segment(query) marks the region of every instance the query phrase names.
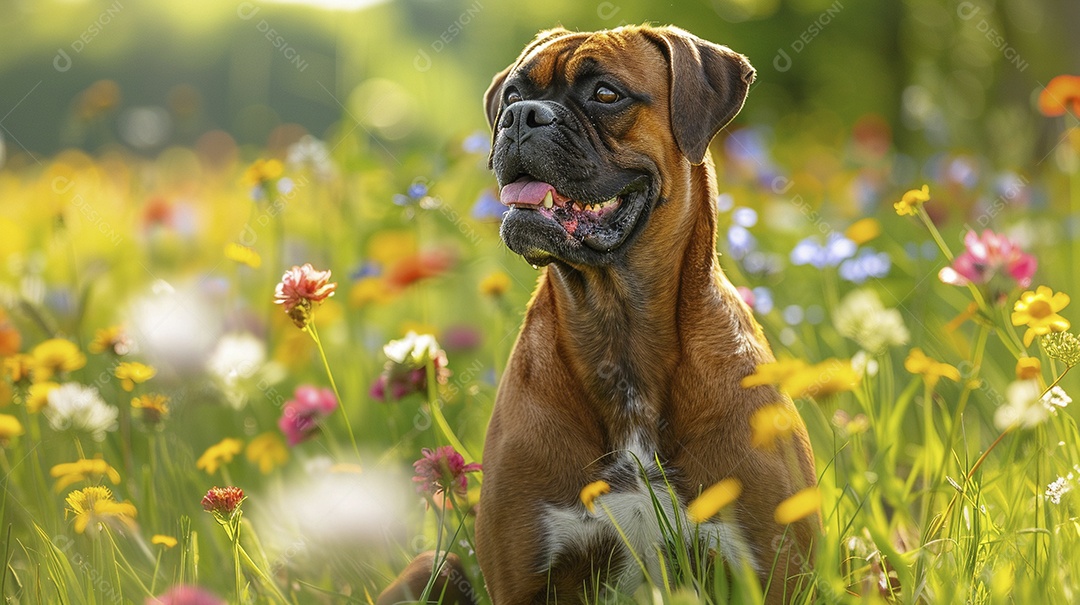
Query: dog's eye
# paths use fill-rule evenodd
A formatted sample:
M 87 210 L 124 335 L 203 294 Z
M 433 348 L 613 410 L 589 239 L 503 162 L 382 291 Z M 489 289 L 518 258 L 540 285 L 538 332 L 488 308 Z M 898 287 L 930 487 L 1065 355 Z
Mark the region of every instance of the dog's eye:
M 598 86 L 594 94 L 594 99 L 601 103 L 608 104 L 616 102 L 620 99 L 620 94 L 607 87 L 602 85 Z
M 511 89 L 507 91 L 505 98 L 505 103 L 508 105 L 522 100 L 523 99 L 520 93 L 515 89 Z

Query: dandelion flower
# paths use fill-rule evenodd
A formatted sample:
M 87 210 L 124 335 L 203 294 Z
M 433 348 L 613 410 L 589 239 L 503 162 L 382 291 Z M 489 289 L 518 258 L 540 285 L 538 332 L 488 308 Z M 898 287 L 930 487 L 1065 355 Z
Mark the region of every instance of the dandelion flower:
M 129 502 L 117 502 L 108 488 L 101 486 L 93 486 L 70 492 L 66 498 L 67 508 L 65 512 L 74 516 L 74 528 L 77 534 L 84 533 L 88 527 L 94 532 L 100 524 L 115 520 L 129 526 L 133 526 L 133 519 L 136 515 L 136 508 Z
M 284 464 L 289 459 L 289 452 L 278 436 L 268 431 L 252 439 L 246 448 L 245 455 L 248 461 L 258 465 L 261 473 L 267 474 L 275 468 Z
M 481 465 L 477 463 L 466 464 L 463 456 L 451 446 L 442 446 L 433 450 L 426 448 L 422 449 L 422 457 L 413 464 L 416 474 L 413 478 L 418 492 L 430 496 L 451 491 L 460 497 L 466 496 L 467 490 L 467 473 L 481 471 Z
M 611 486 L 604 480 L 598 480 L 590 483 L 581 489 L 579 496 L 580 500 L 590 514 L 595 513 L 595 502 L 600 496 L 611 492 Z
M 510 276 L 504 272 L 500 271 L 496 271 L 489 274 L 482 279 L 479 285 L 480 294 L 493 298 L 500 298 L 508 291 L 511 285 Z
M 31 384 L 28 390 L 26 400 L 27 412 L 34 413 L 41 411 L 48 403 L 48 394 L 60 386 L 58 383 L 47 381 Z
M 310 314 L 315 306 L 334 294 L 337 284 L 329 281 L 332 271 L 316 271 L 311 264 L 307 263 L 302 266 L 295 266 L 288 270 L 283 276 L 275 291 L 275 304 L 282 304 L 285 311 L 298 327 L 304 328 L 310 320 Z
M 144 383 L 156 375 L 156 371 L 153 367 L 137 362 L 123 362 L 114 367 L 114 375 L 121 380 L 121 385 L 124 390 L 128 392 L 133 391 L 136 384 Z
M 33 377 L 35 366 L 34 356 L 26 354 L 16 354 L 3 359 L 3 374 L 10 378 L 12 383 L 20 383 L 28 381 Z M 47 380 L 47 378 L 41 377 L 39 381 Z
M 957 382 L 961 381 L 961 375 L 957 368 L 949 364 L 937 361 L 929 357 L 919 348 L 913 348 L 906 359 L 904 365 L 905 369 L 912 374 L 921 375 L 930 389 L 934 388 L 941 377 Z
M 280 161 L 275 159 L 258 159 L 247 168 L 242 179 L 243 183 L 250 186 L 262 186 L 270 182 L 278 179 L 282 176 L 284 167 Z
M 861 376 L 857 373 L 849 360 L 829 359 L 819 363 L 805 368 L 797 372 L 780 384 L 780 388 L 794 399 L 806 397 L 821 399 L 827 398 L 838 393 L 853 390 L 861 380 Z
M 240 453 L 243 447 L 243 441 L 233 438 L 226 438 L 218 443 L 209 447 L 199 458 L 196 462 L 196 467 L 205 471 L 211 475 L 215 474 L 222 465 L 231 462 L 236 455 Z
M 169 415 L 169 397 L 161 394 L 146 394 L 135 398 L 131 402 L 132 408 L 140 411 L 143 422 L 148 425 L 155 426 L 162 422 Z
M 209 490 L 201 501 L 204 510 L 213 514 L 220 519 L 226 519 L 232 517 L 245 499 L 244 493 L 242 489 L 234 486 L 220 487 L 215 486 Z
M 1062 332 L 1070 329 L 1070 322 L 1058 313 L 1068 305 L 1070 301 L 1069 296 L 1063 292 L 1054 293 L 1048 286 L 1040 286 L 1034 291 L 1024 292 L 1015 304 L 1011 319 L 1014 326 L 1026 325 L 1028 329 L 1025 334 L 1024 339 L 1025 346 L 1029 346 L 1036 335 L 1044 335 L 1053 332 Z
M 742 484 L 737 478 L 726 478 L 706 489 L 687 506 L 687 517 L 693 523 L 702 523 L 711 518 L 733 502 L 742 494 Z
M 95 387 L 89 387 L 76 383 L 65 383 L 49 391 L 47 398 L 48 404 L 43 411 L 52 429 L 58 431 L 71 430 L 82 431 L 90 434 L 95 441 L 103 440 L 106 432 L 116 430 L 119 411 L 114 407 L 106 404 Z
M 777 523 L 783 525 L 791 524 L 817 513 L 821 509 L 822 497 L 818 487 L 808 487 L 797 492 L 782 502 L 775 510 L 774 518 Z
M 742 388 L 749 388 L 766 385 L 776 385 L 805 368 L 809 365 L 803 360 L 792 358 L 781 358 L 776 361 L 759 364 L 753 373 L 744 377 L 741 382 Z
M 294 446 L 318 433 L 321 421 L 333 413 L 338 406 L 338 401 L 331 389 L 320 389 L 310 386 L 299 386 L 294 393 L 294 399 L 290 400 L 284 405 L 278 425 L 281 430 L 286 436 L 290 446 Z
M 236 332 L 222 335 L 206 363 L 207 370 L 221 381 L 227 388 L 232 389 L 242 380 L 252 377 L 266 363 L 266 347 L 263 340 L 247 332 Z
M 1015 368 L 1015 372 L 1017 380 L 1027 380 L 1034 379 L 1041 375 L 1041 362 L 1039 358 L 1031 357 L 1022 357 L 1018 359 Z
M 172 536 L 159 534 L 156 534 L 151 537 L 151 544 L 164 546 L 166 549 L 170 549 L 176 546 L 178 542 L 176 538 Z
M 845 236 L 857 245 L 862 245 L 878 237 L 881 233 L 881 225 L 876 219 L 870 218 L 865 218 L 852 223 L 845 231 Z
M 80 459 L 74 462 L 54 465 L 50 470 L 50 476 L 57 479 L 54 491 L 59 493 L 72 484 L 92 479 L 97 481 L 107 477 L 113 485 L 120 484 L 121 478 L 118 471 L 101 458 L 93 459 Z
M 24 429 L 18 418 L 14 416 L 6 414 L 0 414 L 0 444 L 6 444 L 13 438 L 24 434 Z
M 778 402 L 758 408 L 750 417 L 751 435 L 751 446 L 757 448 L 772 448 L 777 440 L 790 434 L 795 427 L 800 426 L 800 419 L 794 407 L 786 402 Z
M 88 345 L 88 349 L 91 353 L 98 354 L 108 351 L 113 353 L 118 356 L 123 356 L 133 351 L 134 347 L 134 343 L 127 335 L 121 325 L 115 325 L 104 328 L 95 331 L 95 336 Z
M 84 367 L 86 363 L 86 357 L 81 353 L 76 345 L 70 341 L 64 339 L 54 338 L 45 341 L 37 345 L 31 352 L 34 365 L 34 380 L 47 380 L 54 375 L 73 371 Z
M 929 186 L 924 184 L 922 188 L 907 191 L 902 197 L 901 201 L 894 204 L 894 208 L 897 214 L 901 216 L 910 215 L 915 215 L 924 203 L 930 200 Z
M 975 285 L 984 290 L 991 302 L 1000 303 L 1016 287 L 1029 287 L 1037 267 L 1037 261 L 1034 256 L 1022 252 L 1019 246 L 1006 237 L 985 229 L 980 236 L 974 231 L 969 231 L 964 237 L 965 251 L 954 259 L 951 265 L 940 270 L 938 277 L 945 284 L 960 286 Z

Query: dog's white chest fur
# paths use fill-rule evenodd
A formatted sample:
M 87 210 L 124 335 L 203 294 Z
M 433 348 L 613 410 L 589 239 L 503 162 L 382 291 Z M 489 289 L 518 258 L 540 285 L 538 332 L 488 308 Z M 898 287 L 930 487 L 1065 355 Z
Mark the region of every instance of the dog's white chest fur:
M 644 579 L 642 566 L 652 582 L 662 584 L 662 570 L 670 556 L 664 543 L 675 540 L 671 533 L 678 527 L 682 544 L 689 549 L 702 548 L 714 549 L 729 562 L 749 564 L 755 571 L 761 571 L 735 523 L 717 520 L 695 525 L 686 520 L 686 502 L 673 502 L 673 497 L 662 479 L 651 481 L 651 488 L 638 472 L 635 483 L 629 488 L 624 485 L 616 487 L 596 501 L 595 511 L 591 513 L 580 503 L 567 507 L 546 506 L 542 514 L 544 559 L 548 566 L 557 565 L 559 558 L 575 553 L 582 553 L 599 544 L 617 543 L 621 556 L 612 558 L 612 568 L 597 570 L 604 574 L 606 584 L 626 592 L 633 592 Z M 630 449 L 618 455 L 627 457 L 637 469 L 631 453 L 649 470 L 656 470 L 651 455 L 646 456 L 639 443 L 633 443 Z M 663 529 L 659 515 L 663 515 L 670 530 Z M 596 553 L 597 561 L 602 560 L 609 553 Z

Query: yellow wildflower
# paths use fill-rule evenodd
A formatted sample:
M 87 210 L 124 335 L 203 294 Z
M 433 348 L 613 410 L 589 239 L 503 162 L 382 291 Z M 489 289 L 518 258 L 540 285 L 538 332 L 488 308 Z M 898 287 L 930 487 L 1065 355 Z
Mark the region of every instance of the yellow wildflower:
M 121 380 L 121 385 L 124 390 L 129 392 L 133 391 L 135 385 L 143 383 L 150 379 L 156 374 L 156 370 L 152 367 L 138 362 L 123 362 L 114 367 L 114 375 Z
M 161 394 L 147 394 L 134 398 L 131 403 L 132 407 L 141 411 L 143 421 L 148 424 L 156 424 L 168 416 L 169 412 L 169 397 Z
M 750 418 L 751 432 L 751 445 L 756 448 L 772 448 L 777 439 L 789 435 L 796 426 L 800 426 L 801 422 L 797 412 L 792 405 L 785 402 L 778 402 L 757 409 Z
M 101 486 L 91 486 L 69 493 L 66 500 L 68 506 L 64 514 L 74 514 L 74 526 L 76 533 L 82 533 L 89 527 L 93 530 L 97 529 L 98 524 L 114 519 L 129 526 L 133 526 L 133 519 L 137 513 L 135 507 L 129 502 L 117 502 L 108 488 Z
M 929 388 L 933 389 L 941 377 L 957 382 L 961 380 L 960 372 L 956 367 L 929 357 L 919 348 L 913 348 L 904 362 L 905 369 L 912 374 L 921 375 Z
M 26 399 L 27 411 L 30 413 L 37 413 L 48 405 L 48 397 L 49 393 L 60 386 L 57 382 L 46 381 L 33 384 L 29 387 Z
M 793 398 L 811 397 L 819 399 L 828 397 L 840 392 L 853 390 L 861 379 L 849 360 L 829 359 L 796 372 L 781 383 L 781 388 Z
M 1051 332 L 1062 332 L 1070 329 L 1070 321 L 1057 314 L 1069 304 L 1070 298 L 1065 292 L 1054 293 L 1048 286 L 1040 286 L 1034 291 L 1025 291 L 1014 305 L 1014 311 L 1011 318 L 1014 326 L 1027 325 L 1028 329 L 1025 334 L 1024 339 L 1025 346 L 1029 346 L 1035 337 L 1047 334 Z
M 289 452 L 279 436 L 272 432 L 266 432 L 252 439 L 246 448 L 245 454 L 248 461 L 257 464 L 262 474 L 267 474 L 276 467 L 284 464 L 289 459 Z
M 482 295 L 494 298 L 498 298 L 504 295 L 509 289 L 511 285 L 511 279 L 509 275 L 501 271 L 496 271 L 489 274 L 480 281 L 479 290 Z
M 151 544 L 157 545 L 161 545 L 168 549 L 175 547 L 178 542 L 176 538 L 171 536 L 159 534 L 154 534 L 151 539 Z
M 80 459 L 75 462 L 58 464 L 51 468 L 49 475 L 57 479 L 54 489 L 57 494 L 72 484 L 91 479 L 99 480 L 106 476 L 113 485 L 118 484 L 121 480 L 119 473 L 101 457 L 93 459 Z
M 782 502 L 775 510 L 774 519 L 778 524 L 785 525 L 793 523 L 810 516 L 820 510 L 822 499 L 820 491 L 817 487 L 808 487 L 797 492 Z
M 796 373 L 806 368 L 808 364 L 803 360 L 791 358 L 782 358 L 778 360 L 758 365 L 753 374 L 748 375 L 742 379 L 741 386 L 745 388 L 767 385 L 778 385 Z
M 880 224 L 876 219 L 870 218 L 866 218 L 857 221 L 849 226 L 845 231 L 844 235 L 857 245 L 861 245 L 878 237 L 881 233 L 881 228 Z
M 737 478 L 726 478 L 706 489 L 687 506 L 687 518 L 694 523 L 701 523 L 716 515 L 721 510 L 732 503 L 740 496 L 742 489 L 742 483 Z
M 221 465 L 230 462 L 243 449 L 243 441 L 233 438 L 226 438 L 218 443 L 209 447 L 199 458 L 196 463 L 196 468 L 204 470 L 211 475 L 217 472 Z
M 595 501 L 602 495 L 611 492 L 611 487 L 606 481 L 598 480 L 587 485 L 580 491 L 580 500 L 590 514 L 595 512 Z
M 928 185 L 923 184 L 922 189 L 910 190 L 904 194 L 900 202 L 894 203 L 894 208 L 897 214 L 902 216 L 907 215 L 915 215 L 923 203 L 927 202 L 930 198 Z
M 0 414 L 0 444 L 6 444 L 10 439 L 24 434 L 24 429 L 17 417 L 5 414 Z
M 34 380 L 47 380 L 55 374 L 73 371 L 84 367 L 86 363 L 86 357 L 81 353 L 76 345 L 70 341 L 58 338 L 54 338 L 45 341 L 36 346 L 31 353 L 34 363 L 33 374 Z
M 25 354 L 17 354 L 3 359 L 3 374 L 9 377 L 13 383 L 17 383 L 31 379 L 33 370 L 35 364 L 34 359 L 31 355 Z
M 261 186 L 266 183 L 277 179 L 281 177 L 284 171 L 284 167 L 280 161 L 275 159 L 266 160 L 264 159 L 258 159 L 246 169 L 242 179 L 243 184 L 254 186 Z
M 253 268 L 260 268 L 262 260 L 259 254 L 251 248 L 235 243 L 230 243 L 226 246 L 224 254 L 226 258 L 247 266 Z
M 98 354 L 108 351 L 119 355 L 123 355 L 130 352 L 131 343 L 120 324 L 103 328 L 95 331 L 95 336 L 89 344 L 88 349 L 91 353 Z
M 349 303 L 354 307 L 362 307 L 370 303 L 381 304 L 388 302 L 394 298 L 394 292 L 385 279 L 381 277 L 368 276 L 363 277 L 356 281 L 350 290 L 349 295 Z
M 1041 362 L 1039 358 L 1031 357 L 1020 357 L 1016 363 L 1015 370 L 1017 380 L 1029 380 L 1037 378 L 1041 373 Z

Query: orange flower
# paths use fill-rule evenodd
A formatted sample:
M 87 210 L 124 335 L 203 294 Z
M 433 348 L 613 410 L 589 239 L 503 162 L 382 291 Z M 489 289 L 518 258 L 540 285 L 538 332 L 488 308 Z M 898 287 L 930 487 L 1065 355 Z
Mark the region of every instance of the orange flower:
M 9 320 L 5 312 L 0 308 L 0 357 L 4 357 L 13 355 L 19 352 L 22 342 L 21 334 Z
M 1040 93 L 1038 100 L 1038 110 L 1047 117 L 1063 116 L 1068 110 L 1080 117 L 1080 76 L 1066 75 L 1061 75 L 1052 79 L 1049 83 Z

